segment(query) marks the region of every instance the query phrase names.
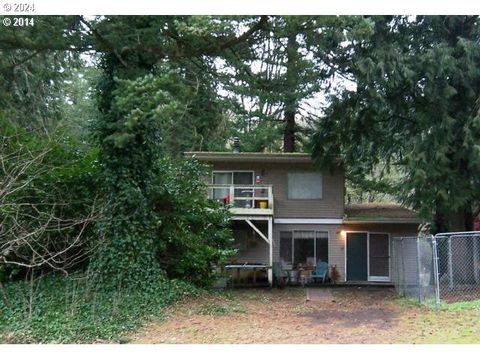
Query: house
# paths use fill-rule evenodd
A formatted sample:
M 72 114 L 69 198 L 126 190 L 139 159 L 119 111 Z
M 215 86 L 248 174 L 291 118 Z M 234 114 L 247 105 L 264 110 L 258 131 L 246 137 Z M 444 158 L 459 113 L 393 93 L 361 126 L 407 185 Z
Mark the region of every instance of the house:
M 186 157 L 195 157 L 211 166 L 211 175 L 207 180 L 209 198 L 227 204 L 232 214 L 234 234 L 238 251 L 229 268 L 265 270 L 271 284 L 273 279 L 272 265 L 277 264 L 297 278 L 313 267 L 320 260 L 336 267 L 339 275 L 338 282 L 390 282 L 392 278 L 391 249 L 391 239 L 396 236 L 416 235 L 420 220 L 413 212 L 398 205 L 390 204 L 366 204 L 345 206 L 345 185 L 344 172 L 340 164 L 332 171 L 318 171 L 312 162 L 310 155 L 301 153 L 194 152 L 188 152 Z

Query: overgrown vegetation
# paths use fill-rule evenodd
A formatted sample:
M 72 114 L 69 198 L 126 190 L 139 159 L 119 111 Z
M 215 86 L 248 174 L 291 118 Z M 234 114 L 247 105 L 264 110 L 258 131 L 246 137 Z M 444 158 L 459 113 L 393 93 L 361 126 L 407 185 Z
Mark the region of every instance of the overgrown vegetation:
M 185 150 L 227 150 L 230 136 L 239 136 L 249 151 L 294 151 L 312 148 L 322 170 L 339 161 L 343 162 L 356 199 L 387 192 L 391 199 L 401 199 L 435 222 L 439 231 L 452 226 L 446 219 L 455 219 L 459 228 L 470 229 L 479 210 L 479 73 L 478 16 L 427 17 L 217 16 L 96 16 L 36 17 L 35 27 L 4 27 L 0 33 L 0 283 L 1 310 L 0 333 L 3 341 L 70 341 L 119 340 L 123 331 L 138 325 L 150 309 L 151 315 L 181 294 L 184 287 L 171 279 L 182 280 L 203 288 L 212 284 L 212 269 L 233 254 L 228 211 L 206 200 L 203 179 L 207 170 L 193 159 L 183 160 Z M 329 101 L 310 106 L 326 94 Z
M 185 296 L 193 296 L 199 293 L 196 288 L 184 282 L 159 279 L 150 285 L 147 292 L 143 289 L 131 289 L 127 292 L 121 289 L 106 290 L 99 284 L 93 281 L 85 274 L 73 274 L 68 277 L 60 276 L 52 276 L 36 279 L 32 288 L 25 282 L 14 282 L 6 285 L 5 290 L 9 294 L 7 302 L 0 298 L 0 343 L 78 343 L 107 342 L 126 342 L 128 333 L 140 326 L 148 319 L 162 316 L 162 309 L 167 305 Z

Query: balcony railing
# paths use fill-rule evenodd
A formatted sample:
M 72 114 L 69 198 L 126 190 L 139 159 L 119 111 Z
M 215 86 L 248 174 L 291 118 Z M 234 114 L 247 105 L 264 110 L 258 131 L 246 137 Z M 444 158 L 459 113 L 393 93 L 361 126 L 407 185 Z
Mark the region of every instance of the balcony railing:
M 272 186 L 268 185 L 213 185 L 208 185 L 208 199 L 219 201 L 230 207 L 230 211 L 235 214 L 249 214 L 268 215 L 273 214 L 273 204 L 274 206 Z

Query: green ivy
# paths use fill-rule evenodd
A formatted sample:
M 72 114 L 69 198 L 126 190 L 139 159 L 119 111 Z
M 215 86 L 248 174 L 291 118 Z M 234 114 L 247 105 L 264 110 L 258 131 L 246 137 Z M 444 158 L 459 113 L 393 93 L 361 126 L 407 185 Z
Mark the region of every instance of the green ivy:
M 165 306 L 183 297 L 197 295 L 199 291 L 185 282 L 160 280 L 150 284 L 151 292 L 145 292 L 140 289 L 118 290 L 106 290 L 87 277 L 82 276 L 76 277 L 51 276 L 35 281 L 35 294 L 31 312 L 29 311 L 28 294 L 30 290 L 28 282 L 14 282 L 6 285 L 6 290 L 9 295 L 8 305 L 0 295 L 0 343 L 81 343 L 104 342 L 128 342 L 128 333 L 145 323 L 148 319 L 161 318 Z

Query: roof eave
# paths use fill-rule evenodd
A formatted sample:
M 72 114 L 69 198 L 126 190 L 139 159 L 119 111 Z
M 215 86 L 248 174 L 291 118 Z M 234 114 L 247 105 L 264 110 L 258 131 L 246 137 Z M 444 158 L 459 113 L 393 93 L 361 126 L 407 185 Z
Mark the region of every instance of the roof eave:
M 186 152 L 183 154 L 187 157 L 192 157 L 194 156 L 201 161 L 218 162 L 228 161 L 229 162 L 280 162 L 287 163 L 291 162 L 298 163 L 310 163 L 312 162 L 310 154 L 300 153 L 280 153 L 276 154 L 268 153 L 238 153 L 216 152 Z

